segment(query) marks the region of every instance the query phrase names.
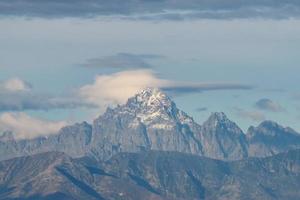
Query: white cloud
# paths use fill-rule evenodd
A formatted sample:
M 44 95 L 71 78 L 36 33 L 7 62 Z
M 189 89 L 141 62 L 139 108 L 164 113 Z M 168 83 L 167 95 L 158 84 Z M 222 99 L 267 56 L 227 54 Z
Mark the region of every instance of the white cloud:
M 15 138 L 20 139 L 27 139 L 34 138 L 40 136 L 46 136 L 51 134 L 55 134 L 63 127 L 67 125 L 67 123 L 63 121 L 59 121 L 57 122 L 45 120 L 40 119 L 32 117 L 26 114 L 21 112 L 17 113 L 11 113 L 7 112 L 0 115 L 0 131 L 11 131 L 15 134 Z
M 213 83 L 189 82 L 182 82 L 172 81 L 160 78 L 154 73 L 150 70 L 133 70 L 131 71 L 124 71 L 113 74 L 107 75 L 100 75 L 96 76 L 94 83 L 84 86 L 79 89 L 79 95 L 82 99 L 88 103 L 94 104 L 102 108 L 107 107 L 105 106 L 125 103 L 128 98 L 134 95 L 143 89 L 147 87 L 153 87 L 160 88 L 168 92 L 178 94 L 184 93 L 199 92 L 210 90 L 216 90 L 239 89 L 251 89 L 251 87 L 246 85 L 230 83 L 219 83 L 211 82 Z
M 92 103 L 101 107 L 113 104 L 117 104 L 124 103 L 127 99 L 135 94 L 139 91 L 146 87 L 158 87 L 165 84 L 168 81 L 157 78 L 154 73 L 148 70 L 136 70 L 134 71 L 126 71 L 120 72 L 110 75 L 99 75 L 95 78 L 95 82 L 92 84 L 84 86 L 79 89 L 79 95 L 85 100 L 90 103 Z
M 21 79 L 17 78 L 11 78 L 13 79 L 9 79 L 1 83 L 0 84 L 0 88 L 4 88 L 3 89 L 11 92 L 26 91 L 30 90 L 33 87 L 30 84 Z

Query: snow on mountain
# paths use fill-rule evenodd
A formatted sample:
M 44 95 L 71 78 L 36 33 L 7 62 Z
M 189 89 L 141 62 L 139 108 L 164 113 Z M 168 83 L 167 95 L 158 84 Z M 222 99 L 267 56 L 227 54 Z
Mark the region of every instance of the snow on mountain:
M 137 152 L 150 150 L 169 151 L 173 151 L 199 155 L 224 160 L 239 160 L 251 156 L 263 157 L 292 149 L 300 148 L 300 135 L 289 128 L 284 128 L 273 122 L 264 122 L 259 126 L 255 128 L 251 127 L 246 135 L 242 130 L 223 113 L 212 113 L 208 120 L 201 125 L 197 124 L 193 119 L 184 112 L 177 108 L 176 104 L 163 92 L 158 89 L 148 88 L 143 90 L 134 96 L 128 99 L 127 103 L 119 105 L 114 108 L 108 108 L 105 113 L 95 119 L 92 125 L 85 122 L 66 127 L 60 130 L 58 134 L 40 138 L 17 140 L 12 138 L 12 134 L 3 134 L 0 138 L 0 160 L 3 160 L 19 156 L 28 155 L 50 151 L 54 151 L 63 152 L 73 157 L 80 157 L 85 155 L 89 155 L 101 160 L 106 160 L 120 152 Z

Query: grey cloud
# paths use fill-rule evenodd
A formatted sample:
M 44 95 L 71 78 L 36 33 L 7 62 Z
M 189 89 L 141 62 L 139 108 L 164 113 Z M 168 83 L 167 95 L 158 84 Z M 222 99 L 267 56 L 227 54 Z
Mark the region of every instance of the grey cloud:
M 122 53 L 118 53 L 118 54 L 110 56 L 108 56 L 97 58 L 88 59 L 85 63 L 81 64 L 80 65 L 80 66 L 87 67 L 110 68 L 125 69 L 131 69 L 148 68 L 152 68 L 152 65 L 147 62 L 154 59 L 159 59 L 164 58 L 164 57 L 160 55 L 150 54 L 140 54 Z
M 203 112 L 208 110 L 208 108 L 206 107 L 199 107 L 201 108 L 197 108 L 196 111 L 199 112 Z
M 300 100 L 300 93 L 293 93 L 291 97 L 293 100 Z
M 199 18 L 221 19 L 240 18 L 250 18 L 257 17 L 277 19 L 281 19 L 295 17 L 299 17 L 300 13 L 300 1 L 294 0 L 254 0 L 250 1 L 240 0 L 187 0 L 183 1 L 165 0 L 115 0 L 88 0 L 84 1 L 80 0 L 39 0 L 2 0 L 0 3 L 0 12 L 2 16 L 17 16 L 38 17 L 49 18 L 72 17 L 84 17 L 107 16 L 117 15 L 129 19 L 141 19 L 160 20 L 164 19 L 171 20 L 177 20 Z
M 80 101 L 82 100 L 76 100 L 76 98 L 66 97 L 55 97 L 48 95 L 36 94 L 29 92 L 31 93 L 21 92 L 18 93 L 14 92 L 15 93 L 0 92 L 0 111 L 13 111 L 36 110 L 40 110 L 63 109 L 73 109 L 79 107 L 93 107 L 93 105 L 87 104 Z
M 283 107 L 279 104 L 269 99 L 265 98 L 258 100 L 255 104 L 255 105 L 258 109 L 274 112 L 280 112 L 284 111 Z
M 251 119 L 251 120 L 260 122 L 261 121 L 265 120 L 265 118 L 264 114 L 258 111 L 249 111 L 239 108 L 234 108 L 235 112 L 235 114 L 239 117 L 247 119 Z
M 194 83 L 174 82 L 170 83 L 172 84 L 168 84 L 161 87 L 163 90 L 172 94 L 180 94 L 193 93 L 197 93 L 205 91 L 222 90 L 250 90 L 254 88 L 253 86 L 244 84 L 236 83 Z
M 33 88 L 31 84 L 23 80 L 16 78 L 4 81 L 0 81 L 0 112 L 13 111 L 36 110 L 40 110 L 63 109 L 70 109 L 80 107 L 92 107 L 92 105 L 82 102 L 82 100 L 78 98 L 72 98 L 72 96 L 59 97 L 43 94 L 38 94 L 34 92 L 32 88 Z
M 269 92 L 280 93 L 284 93 L 288 91 L 286 89 L 278 88 L 268 88 L 270 89 L 265 89 L 262 91 Z

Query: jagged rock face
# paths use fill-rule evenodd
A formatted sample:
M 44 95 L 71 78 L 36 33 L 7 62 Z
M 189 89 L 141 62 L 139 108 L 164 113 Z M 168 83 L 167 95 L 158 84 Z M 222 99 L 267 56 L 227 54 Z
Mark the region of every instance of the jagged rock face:
M 227 118 L 224 113 L 213 113 L 211 117 L 206 121 L 202 127 L 193 121 L 194 120 L 185 113 L 179 110 L 173 102 L 163 93 L 159 90 L 155 89 L 147 89 L 129 99 L 127 103 L 114 109 L 109 109 L 94 122 L 93 143 L 92 152 L 98 157 L 106 159 L 119 152 L 137 152 L 143 150 L 148 150 L 173 151 L 196 154 L 218 159 L 233 160 L 237 160 L 247 157 L 247 143 L 246 138 L 241 129 Z
M 201 132 L 201 141 L 203 145 L 203 151 L 205 152 L 204 156 L 220 159 L 236 160 L 241 159 L 247 157 L 247 152 L 248 146 L 245 134 L 243 132 L 235 123 L 231 121 L 226 117 L 224 113 L 213 113 L 205 123 L 203 124 Z
M 88 150 L 91 141 L 92 135 L 92 127 L 88 123 L 84 122 L 83 123 L 65 127 L 61 129 L 57 135 L 51 135 L 47 137 L 41 137 L 33 139 L 29 139 L 15 140 L 11 133 L 3 135 L 0 139 L 0 160 L 5 160 L 10 158 L 22 156 L 27 155 L 31 155 L 39 153 L 51 151 L 55 151 L 64 152 L 73 157 L 80 157 L 84 155 Z
M 202 148 L 197 136 L 200 126 L 195 123 L 192 118 L 183 112 L 177 109 L 176 105 L 163 93 L 159 90 L 155 89 L 147 89 L 129 99 L 125 105 L 119 106 L 114 109 L 108 109 L 104 114 L 94 121 L 92 154 L 93 153 L 105 159 L 109 158 L 118 152 L 134 152 L 152 149 L 157 150 L 177 151 L 182 152 L 198 154 L 202 154 L 201 148 Z
M 257 127 L 249 127 L 247 135 L 250 146 L 249 149 L 249 156 L 258 157 L 263 157 L 277 154 L 281 152 L 285 152 L 289 150 L 294 149 L 300 148 L 300 136 L 297 132 L 290 128 L 285 128 L 272 121 L 264 121 Z

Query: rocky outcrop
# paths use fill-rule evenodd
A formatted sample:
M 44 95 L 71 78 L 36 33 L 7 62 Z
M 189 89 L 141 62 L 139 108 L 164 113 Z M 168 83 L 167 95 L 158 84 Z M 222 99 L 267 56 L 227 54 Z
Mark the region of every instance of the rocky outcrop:
M 201 131 L 201 136 L 200 140 L 203 147 L 203 151 L 205 156 L 218 159 L 233 160 L 237 160 L 245 158 L 248 156 L 248 143 L 245 135 L 241 129 L 233 122 L 228 119 L 224 113 L 213 113 L 209 118 L 203 125 Z

